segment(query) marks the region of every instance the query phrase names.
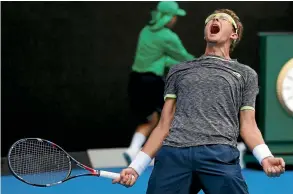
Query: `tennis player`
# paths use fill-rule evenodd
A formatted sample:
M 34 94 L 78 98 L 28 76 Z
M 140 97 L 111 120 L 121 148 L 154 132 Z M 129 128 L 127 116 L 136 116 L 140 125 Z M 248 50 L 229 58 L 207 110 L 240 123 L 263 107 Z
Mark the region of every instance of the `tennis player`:
M 248 188 L 242 175 L 239 163 L 239 152 L 236 147 L 239 133 L 259 163 L 268 177 L 279 177 L 285 170 L 285 163 L 283 159 L 274 157 L 265 143 L 255 120 L 255 102 L 258 91 L 258 76 L 254 70 L 236 60 L 230 58 L 230 54 L 241 39 L 243 31 L 243 26 L 239 18 L 233 11 L 226 9 L 220 9 L 213 12 L 205 21 L 204 37 L 207 43 L 204 55 L 195 60 L 184 62 L 171 68 L 168 74 L 165 90 L 165 101 L 160 120 L 157 126 L 153 131 L 145 145 L 128 168 L 122 170 L 120 178 L 115 179 L 112 183 L 119 183 L 129 187 L 133 185 L 155 156 L 155 164 L 148 183 L 147 194 L 186 194 L 190 192 L 190 187 L 193 171 L 199 181 L 193 181 L 194 187 L 192 193 L 196 193 L 202 189 L 205 193 L 216 194 L 248 194 Z
M 178 3 L 171 1 L 158 2 L 157 10 L 152 12 L 152 19 L 149 24 L 144 27 L 140 33 L 134 62 L 130 76 L 128 90 L 130 102 L 130 108 L 133 115 L 138 126 L 137 127 L 129 147 L 124 153 L 124 157 L 129 165 L 132 160 L 141 149 L 147 138 L 156 125 L 157 125 L 164 102 L 164 84 L 163 76 L 165 76 L 165 69 L 170 68 L 171 66 L 183 61 L 194 59 L 192 55 L 187 52 L 178 36 L 171 30 L 177 22 L 177 17 L 187 15 L 184 10 L 179 8 Z

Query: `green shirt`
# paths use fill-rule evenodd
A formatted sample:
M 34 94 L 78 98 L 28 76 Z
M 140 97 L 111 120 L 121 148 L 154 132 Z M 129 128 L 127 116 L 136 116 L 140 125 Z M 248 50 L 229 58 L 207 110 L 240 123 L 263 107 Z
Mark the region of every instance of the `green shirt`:
M 188 53 L 184 47 L 179 37 L 172 31 L 168 28 L 163 28 L 157 31 L 152 31 L 148 25 L 141 30 L 139 38 L 134 63 L 132 67 L 132 71 L 143 73 L 141 72 L 150 72 L 154 73 L 159 76 L 164 76 L 165 67 L 170 67 L 183 61 L 191 60 L 195 58 L 195 57 Z

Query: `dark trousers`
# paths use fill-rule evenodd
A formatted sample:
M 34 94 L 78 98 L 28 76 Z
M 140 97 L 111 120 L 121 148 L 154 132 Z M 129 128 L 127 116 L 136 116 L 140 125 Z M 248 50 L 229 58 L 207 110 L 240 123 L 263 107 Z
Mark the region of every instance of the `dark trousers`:
M 196 194 L 202 189 L 205 194 L 248 194 L 248 189 L 245 181 L 241 173 L 241 168 L 239 164 L 239 153 L 238 149 L 228 145 L 207 145 L 205 146 L 201 146 L 185 148 L 178 148 L 166 146 L 163 146 L 157 154 L 155 158 L 155 164 L 148 183 L 147 194 Z

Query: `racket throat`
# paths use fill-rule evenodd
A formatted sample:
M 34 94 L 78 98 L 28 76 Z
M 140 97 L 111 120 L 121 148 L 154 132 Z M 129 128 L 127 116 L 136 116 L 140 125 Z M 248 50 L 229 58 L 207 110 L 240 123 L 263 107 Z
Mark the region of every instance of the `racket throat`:
M 96 171 L 96 170 L 84 165 L 80 164 L 78 164 L 79 166 L 87 170 L 93 174 L 94 175 L 99 175 L 98 171 Z

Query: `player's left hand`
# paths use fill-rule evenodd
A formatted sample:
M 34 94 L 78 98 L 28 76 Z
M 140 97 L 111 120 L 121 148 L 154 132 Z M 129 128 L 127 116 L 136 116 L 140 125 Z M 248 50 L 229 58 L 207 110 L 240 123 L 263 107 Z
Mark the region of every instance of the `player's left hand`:
M 284 158 L 280 158 L 268 157 L 264 159 L 263 158 L 262 165 L 263 169 L 265 173 L 266 173 L 268 177 L 278 177 L 285 172 L 285 163 L 283 159 Z

